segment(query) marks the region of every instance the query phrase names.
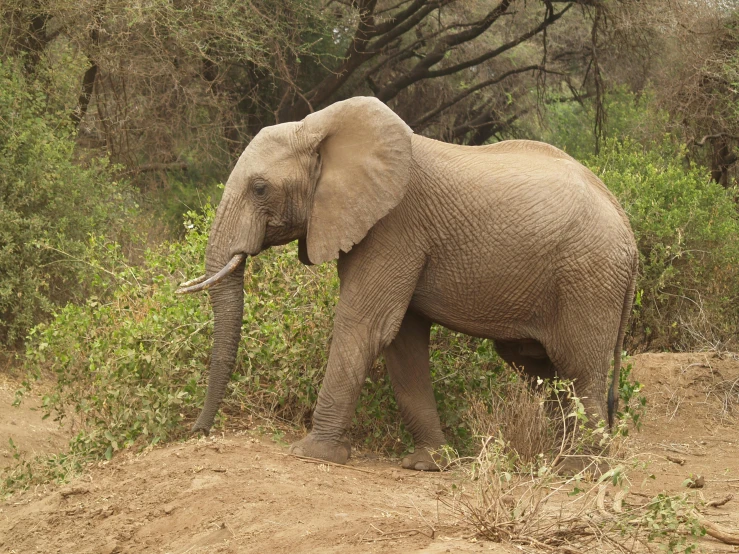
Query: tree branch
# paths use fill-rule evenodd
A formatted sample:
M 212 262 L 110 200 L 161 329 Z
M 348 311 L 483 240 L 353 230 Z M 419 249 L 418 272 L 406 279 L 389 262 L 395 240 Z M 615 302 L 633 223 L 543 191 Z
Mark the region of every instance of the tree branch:
M 739 135 L 735 135 L 727 133 L 723 132 L 705 136 L 699 141 L 694 140 L 694 144 L 698 146 L 704 146 L 706 141 L 707 140 L 711 140 L 721 138 L 729 138 L 739 140 Z
M 443 111 L 458 103 L 472 94 L 482 89 L 499 83 L 512 75 L 535 70 L 544 70 L 544 68 L 538 65 L 530 65 L 508 71 L 497 77 L 480 83 L 467 89 L 450 100 L 441 104 L 436 108 L 428 112 L 420 117 L 414 122 L 410 126 L 417 132 L 425 128 L 431 120 Z
M 71 119 L 75 128 L 78 128 L 86 113 L 93 94 L 95 81 L 98 70 L 98 66 L 94 60 L 90 60 L 91 64 L 83 76 L 82 89 L 78 100 L 76 109 L 71 114 Z
M 365 77 L 375 73 L 388 63 L 399 58 L 402 60 L 406 59 L 411 56 L 404 56 L 405 54 L 412 53 L 413 50 L 421 44 L 437 37 L 443 33 L 461 26 L 460 24 L 453 24 L 444 27 L 428 35 L 424 35 L 412 42 L 407 46 L 395 53 L 384 58 L 376 64 L 365 73 Z
M 343 61 L 337 70 L 326 77 L 315 87 L 304 95 L 306 100 L 317 108 L 327 101 L 349 78 L 360 66 L 376 55 L 387 45 L 413 28 L 429 14 L 440 6 L 449 3 L 453 0 L 441 0 L 428 3 L 423 0 L 416 0 L 409 7 L 398 14 L 390 21 L 374 27 L 374 13 L 366 10 L 375 8 L 376 0 L 370 0 L 365 6 L 365 11 L 360 13 L 360 22 L 352 42 L 345 54 Z M 308 107 L 303 103 L 299 103 L 280 115 L 280 120 L 285 121 L 301 119 L 308 113 Z M 367 44 L 370 39 L 384 29 L 388 30 L 372 44 Z
M 80 95 L 78 98 L 77 106 L 70 116 L 75 128 L 78 128 L 85 116 L 94 91 L 94 86 L 98 71 L 98 66 L 96 61 L 89 53 L 87 57 L 90 64 L 83 77 L 82 88 Z M 97 50 L 100 42 L 100 37 L 98 29 L 97 13 L 92 15 L 96 25 L 90 32 L 89 36 L 93 49 Z
M 462 70 L 482 63 L 498 56 L 541 32 L 556 21 L 570 9 L 572 4 L 557 13 L 550 13 L 540 25 L 495 49 L 473 59 L 439 70 L 433 71 L 429 68 L 441 61 L 450 47 L 457 44 L 462 37 L 479 36 L 478 28 L 453 35 L 451 39 L 442 39 L 432 51 L 426 57 L 407 73 L 399 77 L 381 89 L 377 94 L 378 99 L 386 102 L 398 95 L 400 91 L 421 80 L 454 74 Z M 511 2 L 504 0 L 482 21 L 480 25 L 486 25 L 486 29 L 501 16 L 505 13 Z
M 427 0 L 415 0 L 409 7 L 393 16 L 385 22 L 376 26 L 374 32 L 374 36 L 384 34 L 394 29 L 398 25 L 414 14 L 422 7 L 427 4 Z M 440 3 L 435 1 L 431 3 L 434 10 Z M 391 10 L 381 10 L 377 14 L 385 13 Z M 402 2 L 395 7 L 399 7 L 404 2 Z
M 379 99 L 386 102 L 396 96 L 400 91 L 414 83 L 423 79 L 429 78 L 430 73 L 429 68 L 440 62 L 445 56 L 447 52 L 455 46 L 473 39 L 484 32 L 507 11 L 514 0 L 502 0 L 499 4 L 487 14 L 485 18 L 464 31 L 441 38 L 430 52 L 407 73 L 399 77 L 381 89 L 377 95 Z
M 518 45 L 541 32 L 564 15 L 574 4 L 572 3 L 560 11 L 553 14 L 545 19 L 540 25 L 509 42 L 485 54 L 450 67 L 428 73 L 428 78 L 432 78 L 449 75 L 479 64 L 498 56 L 504 52 Z
M 394 5 L 387 8 L 382 9 L 376 12 L 376 15 L 378 15 L 392 11 L 411 1 L 412 0 L 401 0 L 400 2 Z

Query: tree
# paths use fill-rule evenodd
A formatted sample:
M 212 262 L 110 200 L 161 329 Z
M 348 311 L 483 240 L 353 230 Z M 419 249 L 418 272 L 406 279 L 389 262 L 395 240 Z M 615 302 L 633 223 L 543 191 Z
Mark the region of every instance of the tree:
M 649 85 L 656 95 L 658 106 L 670 113 L 669 130 L 681 138 L 690 148 L 690 157 L 710 168 L 713 180 L 728 188 L 737 179 L 739 136 L 739 5 L 735 1 L 707 0 L 696 2 L 689 0 L 662 0 L 654 2 L 629 4 L 630 9 L 622 15 L 619 24 L 623 30 L 642 37 L 642 52 L 648 52 L 650 58 Z
M 282 121 L 297 119 L 340 98 L 361 92 L 371 94 L 388 103 L 417 131 L 448 140 L 480 145 L 496 134 L 510 129 L 511 125 L 537 101 L 530 93 L 544 83 L 547 76 L 558 76 L 553 88 L 569 80 L 581 67 L 574 67 L 568 57 L 569 45 L 563 41 L 551 40 L 552 28 L 566 21 L 565 15 L 572 10 L 569 27 L 582 23 L 584 13 L 575 14 L 572 8 L 579 3 L 583 9 L 593 2 L 560 2 L 557 7 L 550 1 L 530 3 L 514 0 L 503 0 L 492 6 L 487 2 L 456 2 L 452 0 L 418 0 L 402 2 L 382 2 L 375 0 L 332 2 L 337 20 L 347 22 L 333 30 L 337 41 L 346 43 L 344 51 L 326 73 L 300 91 L 293 89 L 289 101 L 281 103 L 277 118 Z
M 28 52 L 29 72 L 45 57 L 50 59 L 59 48 L 85 61 L 77 100 L 68 117 L 79 127 L 79 144 L 106 149 L 114 161 L 125 164 L 132 172 L 208 163 L 226 165 L 261 126 L 299 118 L 334 101 L 357 94 L 374 95 L 390 105 L 420 133 L 457 142 L 481 144 L 496 136 L 514 134 L 513 125 L 523 115 L 540 108 L 543 102 L 578 99 L 597 86 L 598 72 L 591 70 L 596 49 L 587 47 L 591 40 L 590 27 L 600 9 L 597 0 L 551 1 L 500 0 L 494 5 L 482 0 L 253 0 L 246 2 L 211 0 L 188 3 L 157 0 L 144 7 L 124 1 L 12 0 L 0 30 L 7 51 Z
M 69 118 L 79 127 L 79 141 L 82 146 L 107 149 L 112 159 L 134 170 L 150 167 L 180 167 L 187 161 L 223 163 L 232 153 L 229 149 L 241 151 L 243 138 L 236 130 L 253 131 L 271 110 L 280 58 L 296 59 L 312 46 L 298 39 L 298 31 L 308 35 L 314 27 L 324 29 L 318 8 L 306 0 L 254 0 L 246 3 L 227 0 L 204 0 L 193 2 L 157 0 L 144 6 L 120 0 L 102 3 L 91 0 L 11 0 L 0 28 L 0 37 L 7 53 L 25 55 L 27 72 L 34 72 L 41 59 L 53 65 L 61 52 L 84 62 L 76 105 L 70 108 Z

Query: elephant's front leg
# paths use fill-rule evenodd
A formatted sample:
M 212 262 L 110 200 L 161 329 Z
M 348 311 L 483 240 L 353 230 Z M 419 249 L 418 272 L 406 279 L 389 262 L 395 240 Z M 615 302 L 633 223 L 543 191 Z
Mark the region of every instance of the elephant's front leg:
M 404 468 L 427 471 L 438 471 L 441 460 L 437 452 L 446 442 L 441 427 L 431 381 L 429 363 L 429 342 L 431 322 L 423 316 L 407 311 L 395 340 L 383 351 L 396 398 L 405 426 L 413 436 L 415 447 L 415 452 L 404 458 L 401 464 Z
M 319 393 L 317 404 L 313 414 L 313 429 L 306 437 L 291 446 L 290 452 L 297 455 L 313 457 L 341 464 L 346 463 L 350 455 L 350 444 L 348 432 L 362 386 L 370 369 L 380 350 L 380 345 L 374 329 L 364 320 L 346 316 L 340 302 L 334 325 L 333 336 L 325 378 Z
M 339 300 L 334 320 L 333 337 L 325 376 L 313 415 L 313 430 L 303 439 L 291 446 L 291 453 L 318 458 L 338 463 L 345 463 L 350 455 L 350 445 L 348 433 L 362 386 L 372 365 L 381 351 L 393 341 L 399 330 L 425 261 L 423 253 L 404 248 L 404 244 L 388 239 L 376 240 L 372 234 L 339 259 L 338 270 L 341 283 Z M 389 242 L 395 246 L 389 252 L 387 246 Z

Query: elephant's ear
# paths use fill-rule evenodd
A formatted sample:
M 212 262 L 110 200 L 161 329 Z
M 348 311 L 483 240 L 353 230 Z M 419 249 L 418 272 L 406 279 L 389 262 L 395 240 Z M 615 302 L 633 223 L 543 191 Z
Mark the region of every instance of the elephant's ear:
M 374 97 L 356 97 L 332 105 L 304 118 L 304 129 L 316 138 L 317 149 L 321 157 L 321 169 L 314 193 L 312 210 L 309 216 L 307 235 L 307 256 L 316 265 L 337 258 L 340 250 L 346 252 L 362 240 L 373 225 L 400 203 L 406 191 L 410 175 L 412 130 L 389 108 Z

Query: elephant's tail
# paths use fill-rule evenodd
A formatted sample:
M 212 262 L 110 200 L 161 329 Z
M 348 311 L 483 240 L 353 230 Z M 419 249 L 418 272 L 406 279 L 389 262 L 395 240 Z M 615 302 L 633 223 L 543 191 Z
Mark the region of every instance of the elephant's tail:
M 638 253 L 635 252 L 632 258 L 632 262 L 630 282 L 625 295 L 618 334 L 614 352 L 614 357 L 612 379 L 611 385 L 608 392 L 608 419 L 609 427 L 613 429 L 615 422 L 615 416 L 618 409 L 621 361 L 624 339 L 633 304 L 638 270 Z

